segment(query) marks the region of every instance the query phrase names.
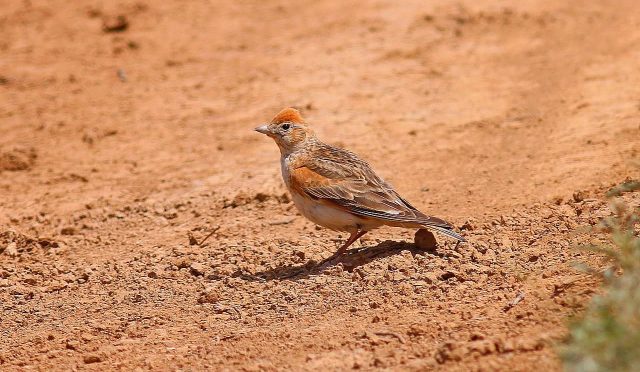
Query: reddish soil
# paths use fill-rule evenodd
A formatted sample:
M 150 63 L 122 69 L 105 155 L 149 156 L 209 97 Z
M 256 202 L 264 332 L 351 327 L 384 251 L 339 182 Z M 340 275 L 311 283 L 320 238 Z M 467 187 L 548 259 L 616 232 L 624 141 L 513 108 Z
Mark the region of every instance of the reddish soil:
M 382 367 L 406 370 L 560 370 L 555 347 L 567 334 L 566 322 L 586 305 L 598 283 L 572 266 L 575 261 L 604 266 L 603 260 L 571 248 L 594 238 L 580 229 L 609 214 L 603 191 L 634 173 L 627 161 L 640 151 L 640 17 L 637 0 L 575 2 L 536 1 L 313 1 L 290 3 L 282 1 L 86 1 L 2 1 L 0 24 L 0 370 L 126 369 L 333 370 Z M 367 234 L 339 265 L 321 273 L 313 265 L 336 250 L 338 235 L 316 227 L 297 213 L 280 179 L 276 144 L 251 130 L 289 104 L 300 108 L 323 140 L 355 150 L 419 209 L 454 222 L 471 242 L 457 247 L 440 237 L 437 251 L 423 252 L 412 244 L 414 231 L 388 228 Z M 203 246 L 189 244 L 189 233 L 199 240 L 216 228 L 214 235 Z

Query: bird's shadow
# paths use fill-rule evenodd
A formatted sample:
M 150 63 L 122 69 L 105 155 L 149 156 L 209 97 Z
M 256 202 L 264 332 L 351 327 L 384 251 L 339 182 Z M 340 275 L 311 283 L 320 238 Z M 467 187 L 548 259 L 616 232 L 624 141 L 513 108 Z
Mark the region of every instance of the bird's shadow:
M 333 261 L 331 265 L 323 265 L 316 261 L 312 260 L 302 265 L 284 265 L 268 270 L 249 275 L 244 275 L 244 279 L 261 281 L 280 280 L 297 280 L 307 278 L 312 275 L 318 275 L 332 266 L 342 264 L 344 270 L 351 272 L 358 267 L 369 263 L 375 260 L 391 256 L 396 255 L 405 250 L 409 251 L 413 254 L 421 253 L 422 254 L 429 253 L 439 256 L 443 255 L 435 251 L 426 251 L 417 247 L 415 244 L 387 240 L 372 247 L 363 247 L 349 250 L 342 255 L 339 259 Z

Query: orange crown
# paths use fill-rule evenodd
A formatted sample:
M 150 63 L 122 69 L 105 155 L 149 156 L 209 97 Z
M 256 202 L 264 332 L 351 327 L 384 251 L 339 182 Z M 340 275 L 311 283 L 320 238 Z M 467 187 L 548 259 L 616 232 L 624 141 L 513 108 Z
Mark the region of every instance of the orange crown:
M 300 123 L 300 124 L 304 123 L 304 119 L 303 119 L 298 110 L 289 107 L 282 110 L 272 119 L 271 123 L 276 124 L 287 122 Z

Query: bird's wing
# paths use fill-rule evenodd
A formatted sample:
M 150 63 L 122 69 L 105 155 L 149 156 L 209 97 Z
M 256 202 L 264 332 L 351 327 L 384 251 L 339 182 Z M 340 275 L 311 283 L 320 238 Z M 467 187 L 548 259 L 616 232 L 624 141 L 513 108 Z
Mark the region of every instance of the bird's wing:
M 376 218 L 390 222 L 403 223 L 412 223 L 450 230 L 453 226 L 438 218 L 425 215 L 399 196 L 397 192 L 387 183 L 375 174 L 368 164 L 360 159 L 354 154 L 345 150 L 330 148 L 319 154 L 315 154 L 298 167 L 290 171 L 292 188 L 300 194 L 305 194 L 312 198 L 362 217 Z

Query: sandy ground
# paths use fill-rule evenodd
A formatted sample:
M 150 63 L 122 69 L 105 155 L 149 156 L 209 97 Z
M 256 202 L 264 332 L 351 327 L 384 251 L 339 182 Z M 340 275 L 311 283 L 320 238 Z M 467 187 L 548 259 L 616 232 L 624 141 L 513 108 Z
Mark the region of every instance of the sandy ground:
M 575 2 L 567 1 L 303 1 L 145 1 L 2 1 L 0 14 L 0 368 L 8 370 L 131 369 L 328 370 L 387 368 L 405 370 L 560 370 L 555 345 L 565 337 L 567 320 L 583 309 L 598 283 L 573 268 L 574 261 L 603 265 L 602 260 L 570 248 L 593 239 L 580 230 L 610 213 L 603 195 L 607 188 L 635 174 L 627 162 L 640 151 L 640 15 L 636 0 Z M 323 140 L 355 150 L 418 208 L 453 222 L 471 242 L 457 247 L 442 237 L 437 251 L 424 252 L 412 245 L 414 231 L 385 228 L 365 236 L 338 266 L 319 273 L 313 264 L 330 255 L 345 236 L 317 228 L 297 213 L 280 179 L 277 146 L 251 129 L 290 104 L 300 108 Z M 188 233 L 199 239 L 218 229 L 204 246 L 189 244 Z

